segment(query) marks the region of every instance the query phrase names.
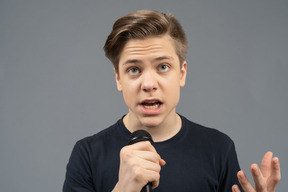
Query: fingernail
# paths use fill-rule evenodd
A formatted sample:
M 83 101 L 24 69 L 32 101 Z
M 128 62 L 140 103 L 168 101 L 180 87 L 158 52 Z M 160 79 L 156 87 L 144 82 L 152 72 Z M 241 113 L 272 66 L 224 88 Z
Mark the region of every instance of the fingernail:
M 258 165 L 257 164 L 253 164 L 251 168 L 252 168 L 253 173 L 257 174 L 259 169 L 258 170 Z
M 274 168 L 275 166 L 276 168 L 279 162 L 279 160 L 276 156 L 273 161 Z
M 239 192 L 238 188 L 235 184 L 232 189 L 233 189 L 233 192 Z
M 239 178 L 242 179 L 244 178 L 244 174 L 241 170 L 241 172 L 239 172 Z

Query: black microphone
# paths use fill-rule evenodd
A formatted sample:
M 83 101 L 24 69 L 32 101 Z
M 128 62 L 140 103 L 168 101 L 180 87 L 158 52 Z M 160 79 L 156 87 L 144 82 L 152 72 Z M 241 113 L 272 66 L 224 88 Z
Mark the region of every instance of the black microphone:
M 138 130 L 134 132 L 130 135 L 130 136 L 128 144 L 129 145 L 135 144 L 135 143 L 143 141 L 150 141 L 152 145 L 154 144 L 153 140 L 151 136 L 147 131 L 143 130 Z M 152 189 L 150 181 L 149 183 L 144 186 L 141 191 L 142 192 L 152 192 Z

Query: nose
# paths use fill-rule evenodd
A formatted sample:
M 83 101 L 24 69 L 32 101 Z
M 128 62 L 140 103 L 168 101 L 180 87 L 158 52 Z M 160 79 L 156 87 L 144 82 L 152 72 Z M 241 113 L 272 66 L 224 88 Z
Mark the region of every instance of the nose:
M 148 71 L 142 74 L 142 82 L 141 87 L 143 91 L 147 92 L 151 92 L 157 90 L 158 86 L 157 75 L 152 72 L 154 71 Z

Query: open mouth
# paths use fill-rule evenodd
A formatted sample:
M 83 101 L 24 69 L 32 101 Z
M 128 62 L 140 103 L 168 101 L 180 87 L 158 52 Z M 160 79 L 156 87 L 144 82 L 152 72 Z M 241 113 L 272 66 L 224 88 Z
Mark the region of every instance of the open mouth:
M 146 101 L 140 104 L 146 109 L 150 109 L 151 110 L 156 109 L 160 108 L 159 107 L 162 103 L 158 101 Z

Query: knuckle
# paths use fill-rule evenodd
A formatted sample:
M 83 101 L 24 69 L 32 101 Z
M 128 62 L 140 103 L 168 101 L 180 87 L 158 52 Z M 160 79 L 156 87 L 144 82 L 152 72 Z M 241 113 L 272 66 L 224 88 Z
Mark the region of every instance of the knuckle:
M 133 169 L 134 176 L 133 177 L 135 181 L 139 181 L 143 179 L 143 171 L 141 170 L 142 169 L 137 166 L 134 166 Z
M 147 140 L 145 141 L 140 142 L 145 146 L 147 147 L 151 147 L 152 145 L 150 141 Z
M 123 147 L 120 151 L 120 155 L 123 156 L 125 155 L 127 151 L 127 147 Z
M 261 183 L 257 188 L 258 188 L 258 191 L 262 191 L 268 188 L 267 187 L 266 181 L 265 183 Z
M 281 178 L 281 174 L 277 175 L 273 178 L 273 181 L 277 183 L 280 182 Z
M 144 145 L 146 149 L 151 150 L 153 149 L 153 147 L 151 143 L 149 142 L 151 141 L 144 141 L 143 144 Z
M 154 181 L 152 183 L 152 187 L 153 189 L 157 187 L 158 187 L 160 180 L 160 174 L 159 173 L 155 173 L 154 176 Z
M 160 173 L 156 172 L 158 173 L 155 173 L 155 178 L 157 181 L 160 180 Z
M 130 160 L 132 156 L 133 158 L 133 151 L 128 148 L 125 147 L 121 149 L 120 152 L 120 156 L 121 160 L 125 162 L 129 161 L 129 158 Z
M 156 163 L 157 162 L 158 164 L 159 159 L 159 155 L 155 153 L 151 153 L 150 156 L 150 157 L 152 160 L 152 161 Z
M 156 172 L 160 173 L 161 169 L 161 167 L 158 163 L 156 167 Z
M 244 185 L 248 185 L 248 180 L 244 179 L 245 180 L 241 180 L 241 183 Z

